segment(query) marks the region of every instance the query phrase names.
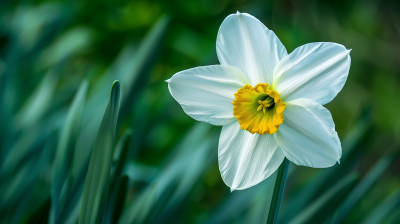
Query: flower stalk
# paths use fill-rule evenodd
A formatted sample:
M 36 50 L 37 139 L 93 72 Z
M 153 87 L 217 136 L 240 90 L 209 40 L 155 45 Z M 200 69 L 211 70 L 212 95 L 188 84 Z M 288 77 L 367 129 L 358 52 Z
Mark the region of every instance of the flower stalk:
M 272 224 L 276 224 L 277 222 L 284 191 L 290 162 L 286 157 L 276 172 L 272 177 L 273 178 L 271 186 L 269 190 L 268 198 L 270 198 L 267 205 L 263 223 Z

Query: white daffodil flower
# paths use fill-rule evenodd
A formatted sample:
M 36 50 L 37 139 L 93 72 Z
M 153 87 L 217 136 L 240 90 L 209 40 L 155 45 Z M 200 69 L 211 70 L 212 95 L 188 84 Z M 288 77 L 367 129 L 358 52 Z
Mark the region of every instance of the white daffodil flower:
M 289 54 L 276 35 L 253 16 L 245 13 L 230 14 L 223 22 L 217 36 L 217 54 L 221 65 L 198 67 L 176 73 L 171 79 L 167 80 L 170 93 L 188 115 L 197 120 L 216 125 L 223 126 L 219 141 L 218 153 L 219 167 L 224 182 L 233 190 L 241 190 L 254 186 L 267 178 L 277 170 L 285 157 L 297 165 L 319 168 L 332 166 L 339 161 L 342 153 L 341 144 L 337 134 L 331 114 L 323 105 L 330 102 L 343 87 L 346 81 L 351 63 L 349 52 L 343 45 L 332 43 L 311 43 L 299 47 Z

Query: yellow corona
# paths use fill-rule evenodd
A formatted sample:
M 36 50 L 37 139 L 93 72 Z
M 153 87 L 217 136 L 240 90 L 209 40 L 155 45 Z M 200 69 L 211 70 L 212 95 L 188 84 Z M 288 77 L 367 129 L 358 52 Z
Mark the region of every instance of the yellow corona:
M 235 98 L 233 102 L 233 115 L 237 118 L 242 130 L 246 130 L 253 134 L 257 133 L 261 135 L 275 133 L 278 129 L 280 124 L 282 124 L 284 120 L 283 112 L 285 108 L 285 103 L 283 103 L 277 91 L 270 89 L 268 83 L 260 83 L 253 87 L 248 84 L 244 86 L 234 94 Z

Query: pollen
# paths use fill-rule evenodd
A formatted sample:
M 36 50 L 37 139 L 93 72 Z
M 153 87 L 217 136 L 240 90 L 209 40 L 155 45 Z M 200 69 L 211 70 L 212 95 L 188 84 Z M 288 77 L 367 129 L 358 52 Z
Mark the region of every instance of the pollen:
M 283 103 L 277 91 L 270 89 L 268 83 L 259 83 L 253 87 L 248 84 L 244 86 L 234 94 L 235 98 L 232 104 L 234 105 L 233 110 L 233 115 L 237 118 L 242 130 L 246 130 L 253 134 L 256 133 L 261 135 L 266 134 L 273 134 L 279 129 L 279 125 L 283 123 L 284 119 L 283 112 L 285 108 L 285 103 Z

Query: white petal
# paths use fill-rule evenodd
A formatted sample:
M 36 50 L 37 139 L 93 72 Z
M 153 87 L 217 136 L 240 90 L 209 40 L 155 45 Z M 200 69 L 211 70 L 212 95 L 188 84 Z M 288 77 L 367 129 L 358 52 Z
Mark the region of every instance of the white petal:
M 233 107 L 232 102 L 234 99 L 234 93 L 245 85 L 250 83 L 245 75 L 238 69 L 230 66 L 222 65 L 215 65 L 213 66 L 198 67 L 176 73 L 171 79 L 167 80 L 170 92 L 174 98 L 182 107 L 187 114 L 198 121 L 203 121 L 215 125 L 224 125 L 236 120 L 233 114 Z
M 280 61 L 275 69 L 273 87 L 280 95 L 284 101 L 289 101 L 301 98 L 305 98 L 313 100 L 322 105 L 328 103 L 340 92 L 344 85 L 349 72 L 351 61 L 349 51 L 342 45 L 334 43 L 310 43 L 297 48 L 291 53 Z
M 276 171 L 284 159 L 284 155 L 282 151 L 278 146 L 273 136 L 268 134 L 264 135 L 252 134 L 245 130 L 241 130 L 238 122 L 233 122 L 223 127 L 219 141 L 218 155 L 219 163 L 219 168 L 223 179 L 226 185 L 230 186 L 232 190 L 242 190 L 254 186 L 267 178 Z
M 278 130 L 275 134 L 275 137 L 279 145 L 282 149 L 286 157 L 292 162 L 298 165 L 319 168 L 332 166 L 340 159 L 342 150 L 338 136 L 335 129 L 331 114 L 328 110 L 316 102 L 308 99 L 298 99 L 286 103 L 284 114 L 284 121 L 280 126 Z
M 220 63 L 235 67 L 241 70 L 249 79 L 253 86 L 259 83 L 267 83 L 272 84 L 274 68 L 283 57 L 287 55 L 287 51 L 273 31 L 270 30 L 256 18 L 246 13 L 236 13 L 228 16 L 221 25 L 218 33 L 217 42 L 217 53 Z

